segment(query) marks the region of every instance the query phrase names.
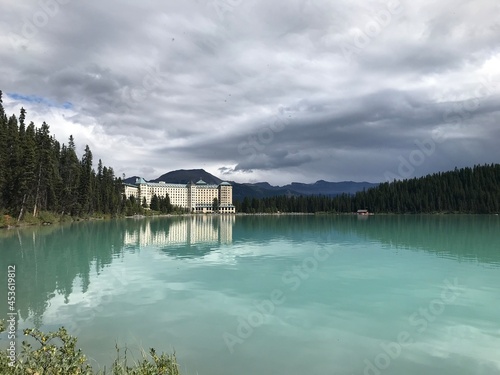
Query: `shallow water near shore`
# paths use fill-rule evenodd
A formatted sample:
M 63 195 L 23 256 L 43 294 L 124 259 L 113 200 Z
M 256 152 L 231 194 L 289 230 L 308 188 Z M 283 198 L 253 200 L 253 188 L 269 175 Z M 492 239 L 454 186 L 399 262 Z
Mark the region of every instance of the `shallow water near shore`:
M 204 216 L 127 219 L 5 231 L 0 234 L 0 278 L 6 285 L 0 287 L 0 312 L 5 319 L 7 311 L 7 265 L 16 265 L 16 307 L 19 314 L 18 333 L 24 328 L 36 326 L 47 331 L 63 325 L 79 339 L 79 344 L 95 366 L 110 365 L 115 357 L 115 343 L 127 346 L 135 357 L 139 348 L 170 352 L 175 349 L 183 374 L 217 375 L 234 374 L 454 374 L 500 374 L 498 304 L 500 293 L 500 220 L 498 216 L 437 215 L 433 216 Z M 0 347 L 7 343 L 2 334 Z

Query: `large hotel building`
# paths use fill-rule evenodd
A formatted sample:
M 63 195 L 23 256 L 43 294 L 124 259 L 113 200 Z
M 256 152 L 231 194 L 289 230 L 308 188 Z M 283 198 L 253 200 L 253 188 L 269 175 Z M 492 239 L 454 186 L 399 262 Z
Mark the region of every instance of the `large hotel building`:
M 200 179 L 197 183 L 179 184 L 166 183 L 161 181 L 157 183 L 147 182 L 142 178 L 137 178 L 135 184 L 124 184 L 124 193 L 126 197 L 133 196 L 141 202 L 145 199 L 149 206 L 153 196 L 164 197 L 168 194 L 171 205 L 189 209 L 192 213 L 209 213 L 213 212 L 213 206 L 214 198 L 217 198 L 217 212 L 222 213 L 235 213 L 235 208 L 232 202 L 232 186 L 227 182 L 223 182 L 218 185 L 210 185 Z

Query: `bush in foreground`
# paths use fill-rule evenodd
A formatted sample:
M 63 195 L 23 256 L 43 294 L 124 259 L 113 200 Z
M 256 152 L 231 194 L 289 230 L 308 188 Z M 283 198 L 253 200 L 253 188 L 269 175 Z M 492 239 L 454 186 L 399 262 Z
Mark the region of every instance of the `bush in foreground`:
M 77 339 L 69 335 L 63 326 L 57 331 L 46 334 L 36 329 L 24 329 L 25 336 L 31 337 L 34 344 L 23 341 L 21 350 L 12 367 L 8 352 L 4 350 L 0 352 L 0 374 L 5 375 L 103 375 L 107 374 L 114 375 L 179 375 L 178 365 L 174 354 L 170 355 L 165 354 L 157 355 L 154 349 L 150 349 L 149 355 L 143 354 L 142 359 L 135 363 L 133 367 L 128 366 L 126 352 L 124 356 L 120 357 L 120 349 L 116 347 L 117 357 L 111 367 L 111 372 L 101 371 L 95 372 L 89 364 L 86 357 L 80 349 L 76 349 Z M 5 331 L 4 322 L 0 321 L 0 332 Z

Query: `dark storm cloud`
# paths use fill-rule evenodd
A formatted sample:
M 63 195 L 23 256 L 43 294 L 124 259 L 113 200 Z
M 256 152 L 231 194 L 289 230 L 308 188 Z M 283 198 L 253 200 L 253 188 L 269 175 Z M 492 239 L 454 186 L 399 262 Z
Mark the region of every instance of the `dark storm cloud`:
M 493 0 L 456 3 L 377 1 L 333 2 L 318 0 L 228 2 L 222 12 L 209 1 L 162 2 L 150 0 L 136 3 L 50 0 L 18 2 L 5 2 L 0 20 L 0 89 L 14 95 L 4 99 L 7 110 L 18 111 L 23 104 L 37 120 L 45 117 L 58 137 L 73 134 L 78 144 L 90 143 L 96 157 L 115 167 L 116 173 L 143 174 L 152 179 L 167 171 L 180 168 L 203 168 L 231 179 L 252 180 L 267 179 L 274 183 L 340 179 L 382 181 L 387 171 L 397 174 L 403 159 L 410 163 L 424 143 L 433 151 L 411 172 L 413 176 L 475 163 L 499 162 L 500 152 L 493 139 L 498 139 L 500 62 L 498 6 Z M 44 99 L 34 104 L 21 98 L 33 96 Z M 43 102 L 62 104 L 43 108 Z M 63 108 L 62 103 L 71 103 L 71 108 Z

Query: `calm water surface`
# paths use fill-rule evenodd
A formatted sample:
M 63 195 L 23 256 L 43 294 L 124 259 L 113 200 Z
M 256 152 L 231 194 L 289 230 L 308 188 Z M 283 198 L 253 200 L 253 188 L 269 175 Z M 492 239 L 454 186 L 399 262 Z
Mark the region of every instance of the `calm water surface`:
M 270 217 L 199 216 L 182 218 L 132 219 L 0 232 L 0 308 L 1 318 L 7 314 L 6 272 L 8 264 L 15 264 L 17 271 L 17 307 L 20 318 L 19 329 L 36 326 L 44 330 L 53 330 L 63 325 L 79 337 L 79 344 L 96 365 L 112 363 L 115 343 L 134 349 L 154 347 L 160 351 L 176 351 L 184 374 L 216 375 L 235 374 L 400 374 L 481 375 L 500 374 L 500 218 L 496 216 L 375 216 L 362 219 L 348 216 L 292 216 Z M 0 346 L 5 347 L 4 334 L 0 339 Z

